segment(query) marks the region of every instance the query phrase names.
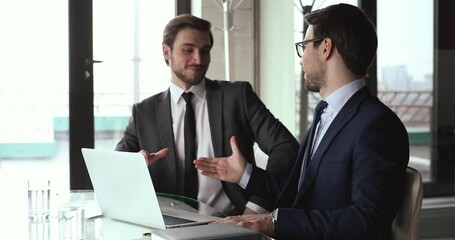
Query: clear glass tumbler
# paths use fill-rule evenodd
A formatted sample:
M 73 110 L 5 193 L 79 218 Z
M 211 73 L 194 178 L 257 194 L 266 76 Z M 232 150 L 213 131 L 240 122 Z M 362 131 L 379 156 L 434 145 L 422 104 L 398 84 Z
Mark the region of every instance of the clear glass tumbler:
M 45 180 L 36 179 L 28 181 L 28 197 L 29 221 L 44 221 L 49 220 L 50 212 L 50 180 Z

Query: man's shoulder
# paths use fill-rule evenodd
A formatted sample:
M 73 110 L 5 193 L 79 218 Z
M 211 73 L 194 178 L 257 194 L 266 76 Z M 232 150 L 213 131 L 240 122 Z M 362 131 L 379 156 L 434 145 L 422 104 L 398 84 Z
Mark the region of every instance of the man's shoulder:
M 161 92 L 151 96 L 144 99 L 139 102 L 135 103 L 134 105 L 138 107 L 141 106 L 147 106 L 154 105 L 162 101 L 168 96 L 169 96 L 169 91 L 166 90 L 166 91 Z
M 248 81 L 234 80 L 236 81 L 220 80 L 215 80 L 207 79 L 206 81 L 206 85 L 208 89 L 215 88 L 220 88 L 228 90 L 231 89 L 236 89 L 248 87 L 246 88 L 252 88 L 250 83 Z

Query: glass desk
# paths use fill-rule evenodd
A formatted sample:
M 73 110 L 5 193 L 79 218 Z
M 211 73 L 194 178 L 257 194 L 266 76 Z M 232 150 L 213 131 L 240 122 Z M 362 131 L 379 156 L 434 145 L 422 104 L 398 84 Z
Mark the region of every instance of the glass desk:
M 8 189 L 8 193 L 6 199 L 2 193 L 2 199 L 0 203 L 0 239 L 23 239 L 50 240 L 59 239 L 58 206 L 73 199 L 79 199 L 82 193 L 85 197 L 85 239 L 89 240 L 96 239 L 105 239 L 114 240 L 119 239 L 123 240 L 132 239 L 142 239 L 143 234 L 150 232 L 152 228 L 106 218 L 101 215 L 101 211 L 95 198 L 93 191 L 73 191 L 65 196 L 51 196 L 51 211 L 49 221 L 43 222 L 34 222 L 28 220 L 27 190 L 20 189 Z M 180 196 L 169 194 L 157 194 L 161 208 L 170 208 L 189 211 L 213 216 L 224 217 L 224 214 L 196 200 Z
M 97 216 L 94 216 L 86 220 L 86 239 L 141 239 L 144 233 L 148 233 L 153 229 L 151 228 L 101 217 L 99 212 Z M 168 208 L 188 211 L 206 215 L 222 217 L 227 216 L 222 213 L 205 204 L 201 203 L 196 200 L 180 196 L 169 194 L 157 193 L 158 200 L 162 209 Z

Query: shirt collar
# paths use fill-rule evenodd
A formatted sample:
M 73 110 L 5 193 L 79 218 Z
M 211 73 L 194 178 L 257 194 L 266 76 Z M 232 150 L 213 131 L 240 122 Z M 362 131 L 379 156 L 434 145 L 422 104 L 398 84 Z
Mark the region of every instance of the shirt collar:
M 350 98 L 359 90 L 365 86 L 366 86 L 365 80 L 363 79 L 358 79 L 345 85 L 341 87 L 329 95 L 325 100 L 326 101 L 327 101 L 329 107 L 333 108 L 335 111 L 339 112 L 341 109 Z
M 203 79 L 199 84 L 195 85 L 192 86 L 188 91 L 192 92 L 195 96 L 197 96 L 202 99 L 206 98 L 205 97 L 206 92 L 205 83 L 205 78 L 203 78 Z M 183 93 L 185 91 L 178 86 L 175 83 L 171 82 L 170 87 L 171 98 L 173 102 L 177 104 L 181 98 L 181 96 Z

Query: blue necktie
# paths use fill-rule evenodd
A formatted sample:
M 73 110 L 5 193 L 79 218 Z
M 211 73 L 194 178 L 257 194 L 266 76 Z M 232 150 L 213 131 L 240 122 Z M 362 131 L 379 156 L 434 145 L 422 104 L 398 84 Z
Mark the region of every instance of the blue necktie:
M 300 189 L 301 185 L 302 185 L 306 170 L 307 169 L 311 159 L 312 155 L 312 151 L 314 139 L 314 137 L 316 130 L 318 122 L 320 121 L 321 115 L 323 111 L 327 106 L 328 105 L 326 101 L 321 100 L 317 105 L 314 112 L 313 121 L 311 127 L 310 127 L 306 146 L 300 175 L 298 188 Z
M 184 164 L 185 168 L 184 173 L 184 192 L 185 196 L 195 199 L 197 199 L 198 189 L 198 180 L 197 171 L 194 166 L 193 162 L 196 158 L 196 146 L 195 141 L 196 137 L 195 116 L 191 101 L 193 94 L 192 92 L 186 92 L 182 94 L 182 96 L 186 103 L 186 107 L 184 119 L 184 139 L 185 157 Z

